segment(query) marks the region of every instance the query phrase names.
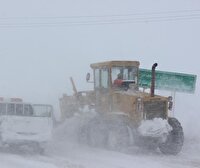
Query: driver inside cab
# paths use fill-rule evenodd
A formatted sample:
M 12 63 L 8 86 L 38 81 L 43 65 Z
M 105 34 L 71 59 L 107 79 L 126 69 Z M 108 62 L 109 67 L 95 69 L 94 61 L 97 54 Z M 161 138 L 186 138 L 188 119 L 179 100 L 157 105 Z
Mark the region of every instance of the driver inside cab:
M 113 85 L 117 87 L 120 87 L 122 85 L 123 81 L 123 74 L 121 73 L 120 72 L 117 76 L 117 77 L 114 81 Z

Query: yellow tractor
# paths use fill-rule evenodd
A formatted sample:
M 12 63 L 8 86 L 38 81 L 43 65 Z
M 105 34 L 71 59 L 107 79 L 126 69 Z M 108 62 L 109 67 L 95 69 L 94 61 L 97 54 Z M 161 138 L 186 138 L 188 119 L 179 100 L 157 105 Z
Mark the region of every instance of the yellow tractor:
M 139 86 L 139 61 L 109 61 L 105 62 L 91 64 L 91 68 L 93 69 L 94 89 L 95 90 L 83 92 L 78 92 L 75 87 L 73 80 L 71 79 L 75 93 L 73 97 L 69 96 L 66 96 L 60 99 L 61 110 L 62 114 L 67 114 L 67 110 L 71 112 L 78 110 L 79 107 L 83 107 L 87 105 L 89 108 L 94 110 L 96 115 L 86 122 L 80 130 L 79 135 L 79 140 L 93 146 L 104 147 L 114 150 L 118 150 L 136 145 L 153 149 L 159 148 L 162 153 L 167 154 L 177 154 L 181 151 L 184 140 L 183 128 L 177 119 L 169 117 L 169 112 L 172 108 L 172 96 L 164 97 L 159 95 L 155 95 L 154 91 L 155 89 L 155 70 L 157 66 L 157 62 L 152 66 L 151 87 L 149 92 L 145 92 L 145 89 L 141 89 Z M 86 78 L 89 83 L 90 81 L 90 74 L 88 73 Z

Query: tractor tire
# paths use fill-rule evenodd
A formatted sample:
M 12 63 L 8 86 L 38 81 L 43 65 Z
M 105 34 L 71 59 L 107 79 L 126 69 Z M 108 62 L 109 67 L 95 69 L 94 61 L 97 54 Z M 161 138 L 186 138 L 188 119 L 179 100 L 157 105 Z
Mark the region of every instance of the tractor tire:
M 131 140 L 129 133 L 129 129 L 127 125 L 121 125 L 119 126 L 114 128 L 114 127 L 109 129 L 107 139 L 107 147 L 109 150 L 120 151 L 128 147 L 129 145 L 130 147 L 130 138 Z
M 129 147 L 133 144 L 134 138 L 133 131 L 127 118 L 124 118 L 119 116 L 114 119 L 109 121 L 108 125 L 107 142 L 107 147 L 109 150 L 120 151 L 125 149 Z
M 89 140 L 88 135 L 88 125 L 84 124 L 86 125 L 82 125 L 78 130 L 78 142 L 79 144 L 88 145 Z
M 102 147 L 104 148 L 106 143 L 107 131 L 107 127 L 106 123 L 101 119 L 103 118 L 96 118 L 92 119 L 89 123 L 88 128 L 88 145 L 94 147 Z
M 87 140 L 87 144 L 90 146 L 94 147 L 98 147 L 116 151 L 120 151 L 132 145 L 134 140 L 133 139 L 133 134 L 132 129 L 127 122 L 123 117 L 115 116 L 110 118 L 106 118 L 98 116 L 98 117 L 93 118 L 92 120 L 88 122 L 87 133 L 84 133 Z
M 164 154 L 170 155 L 174 155 L 178 154 L 181 150 L 183 145 L 184 139 L 184 135 L 182 127 L 179 121 L 175 118 L 168 118 L 168 122 L 169 124 L 172 128 L 172 130 L 167 137 L 166 141 L 165 142 L 160 144 L 159 147 L 160 151 Z

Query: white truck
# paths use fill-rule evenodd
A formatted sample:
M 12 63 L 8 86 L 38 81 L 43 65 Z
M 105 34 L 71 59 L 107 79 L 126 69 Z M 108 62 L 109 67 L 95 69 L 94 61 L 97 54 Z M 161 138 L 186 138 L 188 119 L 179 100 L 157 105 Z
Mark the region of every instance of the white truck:
M 3 147 L 7 146 L 13 148 L 23 146 L 30 147 L 40 153 L 44 151 L 45 144 L 51 139 L 53 126 L 53 108 L 51 105 L 43 104 L 32 104 L 23 102 L 21 98 L 11 98 L 7 100 L 3 98 L 0 98 L 0 146 Z

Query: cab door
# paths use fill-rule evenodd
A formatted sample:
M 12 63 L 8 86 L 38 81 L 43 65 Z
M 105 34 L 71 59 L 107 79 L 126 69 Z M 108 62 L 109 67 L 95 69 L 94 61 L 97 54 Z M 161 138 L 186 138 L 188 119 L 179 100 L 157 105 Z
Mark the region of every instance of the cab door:
M 94 85 L 96 101 L 95 103 L 96 105 L 96 111 L 101 112 L 106 112 L 110 111 L 110 104 L 111 106 L 110 97 L 110 69 L 106 67 L 102 68 L 99 68 L 94 70 Z

